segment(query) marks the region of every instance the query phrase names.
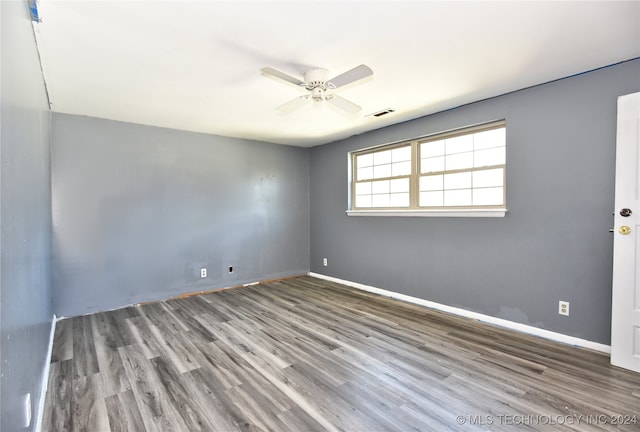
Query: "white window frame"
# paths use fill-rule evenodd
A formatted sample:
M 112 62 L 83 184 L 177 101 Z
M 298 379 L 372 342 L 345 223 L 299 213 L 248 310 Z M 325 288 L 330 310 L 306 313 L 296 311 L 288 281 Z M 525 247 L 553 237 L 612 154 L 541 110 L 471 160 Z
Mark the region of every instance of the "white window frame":
M 506 163 L 489 166 L 467 168 L 459 170 L 447 170 L 425 174 L 420 172 L 421 157 L 420 152 L 421 144 L 448 138 L 476 133 L 500 128 L 504 128 L 506 134 L 506 122 L 501 120 L 430 135 L 412 140 L 383 145 L 355 151 L 349 153 L 349 208 L 345 213 L 350 216 L 389 216 L 412 217 L 504 217 L 507 211 L 506 206 Z M 363 155 L 370 154 L 410 145 L 412 156 L 410 182 L 410 202 L 409 207 L 355 208 L 357 157 Z M 474 172 L 489 169 L 503 169 L 503 204 L 499 205 L 453 206 L 419 207 L 419 187 L 420 177 L 460 172 Z M 374 180 L 390 180 L 399 177 L 383 177 Z M 369 179 L 363 179 L 365 182 Z

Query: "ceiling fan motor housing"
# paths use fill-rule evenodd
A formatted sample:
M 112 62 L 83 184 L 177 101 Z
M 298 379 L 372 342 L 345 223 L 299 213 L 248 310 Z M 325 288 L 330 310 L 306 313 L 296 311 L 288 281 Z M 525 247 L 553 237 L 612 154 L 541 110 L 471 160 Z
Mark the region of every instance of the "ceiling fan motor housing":
M 306 85 L 312 87 L 323 85 L 326 83 L 328 75 L 328 70 L 320 68 L 315 68 L 307 71 L 304 75 L 304 80 Z
M 328 70 L 320 68 L 316 68 L 308 71 L 304 74 L 305 88 L 311 92 L 312 99 L 316 101 L 320 101 L 324 99 L 325 91 L 327 90 L 327 86 L 326 82 L 328 75 Z

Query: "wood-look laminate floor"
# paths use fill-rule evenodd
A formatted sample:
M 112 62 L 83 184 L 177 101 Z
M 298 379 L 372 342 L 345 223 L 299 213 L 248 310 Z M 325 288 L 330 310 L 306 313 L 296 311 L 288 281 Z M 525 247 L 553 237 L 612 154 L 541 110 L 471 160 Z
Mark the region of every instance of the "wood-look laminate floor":
M 476 431 L 562 430 L 585 431 L 640 431 L 640 375 L 610 366 L 608 356 L 536 338 L 356 290 L 321 280 L 303 277 L 64 320 L 57 323 L 43 423 L 43 431 L 279 431 Z

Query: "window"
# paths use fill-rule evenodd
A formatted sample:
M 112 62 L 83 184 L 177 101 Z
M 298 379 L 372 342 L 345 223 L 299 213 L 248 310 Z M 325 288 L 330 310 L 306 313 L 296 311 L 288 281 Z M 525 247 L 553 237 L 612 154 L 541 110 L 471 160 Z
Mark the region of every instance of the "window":
M 426 215 L 430 214 L 505 216 L 505 190 L 506 134 L 504 121 L 430 136 L 406 142 L 351 153 L 352 182 L 351 195 L 352 209 L 347 213 L 355 215 L 369 214 Z

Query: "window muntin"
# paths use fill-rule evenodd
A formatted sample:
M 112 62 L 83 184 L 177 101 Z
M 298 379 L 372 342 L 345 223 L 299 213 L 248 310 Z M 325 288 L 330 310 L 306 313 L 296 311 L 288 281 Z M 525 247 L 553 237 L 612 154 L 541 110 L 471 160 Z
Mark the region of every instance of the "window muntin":
M 437 135 L 414 141 L 352 153 L 353 180 L 352 185 L 352 209 L 395 209 L 404 210 L 505 208 L 505 196 L 506 131 L 504 121 Z

